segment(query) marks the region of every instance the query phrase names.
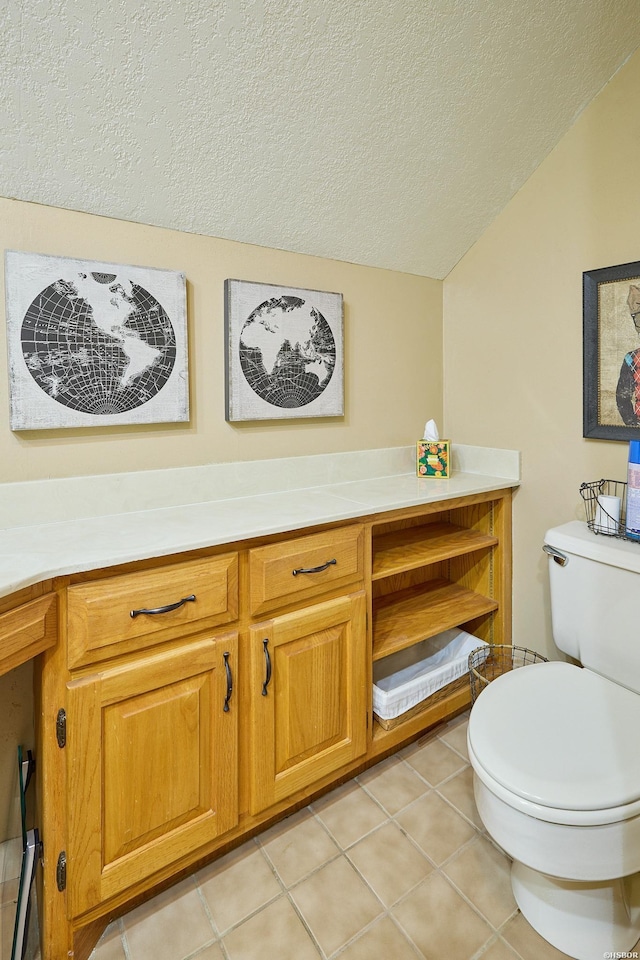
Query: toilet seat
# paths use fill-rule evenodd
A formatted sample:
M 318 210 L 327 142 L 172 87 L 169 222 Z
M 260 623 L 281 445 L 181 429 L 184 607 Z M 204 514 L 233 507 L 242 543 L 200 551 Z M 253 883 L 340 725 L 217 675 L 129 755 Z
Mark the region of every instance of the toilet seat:
M 469 717 L 468 738 L 471 762 L 477 775 L 489 790 L 512 807 L 538 819 L 564 824 L 593 825 L 626 820 L 640 813 L 640 696 L 588 670 L 562 662 L 551 662 L 514 670 L 494 680 L 476 701 Z

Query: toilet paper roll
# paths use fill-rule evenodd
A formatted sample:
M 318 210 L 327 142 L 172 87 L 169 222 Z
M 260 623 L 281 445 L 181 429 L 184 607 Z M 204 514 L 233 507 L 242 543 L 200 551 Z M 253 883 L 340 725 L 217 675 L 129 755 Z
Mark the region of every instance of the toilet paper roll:
M 597 502 L 595 525 L 596 531 L 608 535 L 615 535 L 619 534 L 621 505 L 621 498 L 616 496 L 598 495 Z

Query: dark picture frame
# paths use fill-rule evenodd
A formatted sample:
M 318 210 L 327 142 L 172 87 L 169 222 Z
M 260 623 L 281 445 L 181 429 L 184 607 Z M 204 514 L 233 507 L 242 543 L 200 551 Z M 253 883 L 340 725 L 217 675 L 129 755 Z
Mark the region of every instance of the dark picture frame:
M 623 441 L 640 438 L 640 261 L 587 271 L 583 273 L 583 434 L 584 438 Z

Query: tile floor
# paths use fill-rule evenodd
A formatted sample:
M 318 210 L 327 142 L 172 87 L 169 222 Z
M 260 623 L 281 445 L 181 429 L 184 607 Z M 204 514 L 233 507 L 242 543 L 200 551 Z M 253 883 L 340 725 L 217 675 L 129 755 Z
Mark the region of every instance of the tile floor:
M 464 714 L 379 764 L 110 925 L 93 952 L 91 960 L 318 960 L 531 960 L 557 960 L 565 956 L 540 938 L 519 913 L 511 893 L 508 859 L 488 839 L 477 816 L 473 800 L 471 771 L 466 752 L 466 718 Z

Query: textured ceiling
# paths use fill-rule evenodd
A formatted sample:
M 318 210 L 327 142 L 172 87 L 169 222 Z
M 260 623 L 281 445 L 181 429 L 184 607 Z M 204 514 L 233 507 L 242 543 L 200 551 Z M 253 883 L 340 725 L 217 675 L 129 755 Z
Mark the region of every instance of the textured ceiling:
M 109 0 L 11 0 L 4 5 L 0 35 L 0 99 L 6 126 L 0 139 L 0 195 L 135 221 L 440 278 L 444 277 L 563 135 L 579 113 L 640 43 L 640 0 L 227 0 Z

